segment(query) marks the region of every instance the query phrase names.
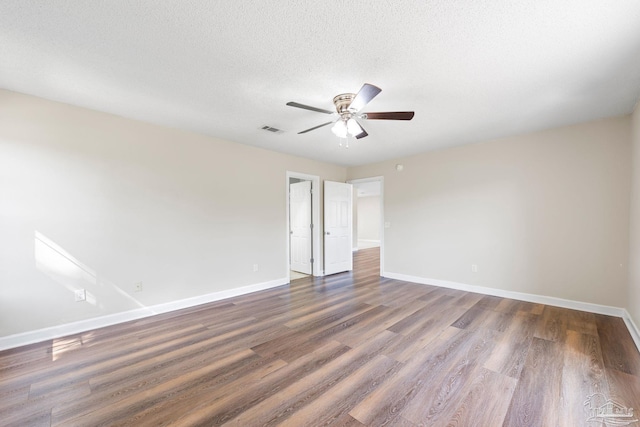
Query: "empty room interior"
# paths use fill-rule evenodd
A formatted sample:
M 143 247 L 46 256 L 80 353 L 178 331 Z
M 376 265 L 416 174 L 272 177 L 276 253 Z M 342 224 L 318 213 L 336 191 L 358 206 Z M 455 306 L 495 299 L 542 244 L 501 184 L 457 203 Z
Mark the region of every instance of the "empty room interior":
M 452 1 L 340 2 L 150 1 L 128 2 L 4 0 L 0 8 L 0 426 L 221 426 L 581 426 L 640 425 L 640 1 Z

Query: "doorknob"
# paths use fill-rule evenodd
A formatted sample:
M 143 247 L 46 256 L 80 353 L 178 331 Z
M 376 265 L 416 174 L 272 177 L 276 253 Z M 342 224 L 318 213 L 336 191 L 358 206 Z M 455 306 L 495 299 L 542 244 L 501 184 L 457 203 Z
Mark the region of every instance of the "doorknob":
M 330 231 L 329 233 L 327 230 L 326 235 L 330 235 Z

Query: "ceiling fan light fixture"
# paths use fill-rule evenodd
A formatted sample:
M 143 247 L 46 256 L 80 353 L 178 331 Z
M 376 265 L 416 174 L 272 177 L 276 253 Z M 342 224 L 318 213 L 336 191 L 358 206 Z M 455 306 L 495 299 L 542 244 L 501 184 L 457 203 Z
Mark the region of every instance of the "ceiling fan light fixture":
M 331 130 L 337 137 L 342 138 L 347 138 L 348 131 L 347 126 L 343 120 L 338 120 L 331 129 Z
M 362 132 L 362 128 L 360 126 L 354 118 L 349 118 L 347 122 L 346 123 L 346 127 L 348 132 L 351 136 L 355 136 L 361 133 Z

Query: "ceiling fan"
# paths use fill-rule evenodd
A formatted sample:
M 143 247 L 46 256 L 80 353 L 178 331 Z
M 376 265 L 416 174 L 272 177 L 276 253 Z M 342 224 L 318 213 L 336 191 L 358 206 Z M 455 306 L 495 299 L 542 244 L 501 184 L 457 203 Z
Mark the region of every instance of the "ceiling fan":
M 336 108 L 336 112 L 306 105 L 295 102 L 289 102 L 285 105 L 331 115 L 337 114 L 338 118 L 302 131 L 297 134 L 303 134 L 328 125 L 333 123 L 332 132 L 337 136 L 341 138 L 346 138 L 350 135 L 358 139 L 368 136 L 368 134 L 357 120 L 411 120 L 414 115 L 414 111 L 392 112 L 373 112 L 365 113 L 360 110 L 381 92 L 381 89 L 371 84 L 365 83 L 357 94 L 351 93 L 346 93 L 338 95 L 333 98 L 333 102 Z

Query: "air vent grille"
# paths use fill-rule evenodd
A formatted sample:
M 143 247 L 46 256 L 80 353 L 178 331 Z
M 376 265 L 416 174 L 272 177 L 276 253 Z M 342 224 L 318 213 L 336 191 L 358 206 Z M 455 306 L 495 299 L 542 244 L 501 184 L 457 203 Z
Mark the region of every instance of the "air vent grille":
M 283 133 L 284 131 L 280 129 L 266 125 L 262 127 L 261 128 L 261 129 L 269 132 L 278 134 L 279 133 Z

